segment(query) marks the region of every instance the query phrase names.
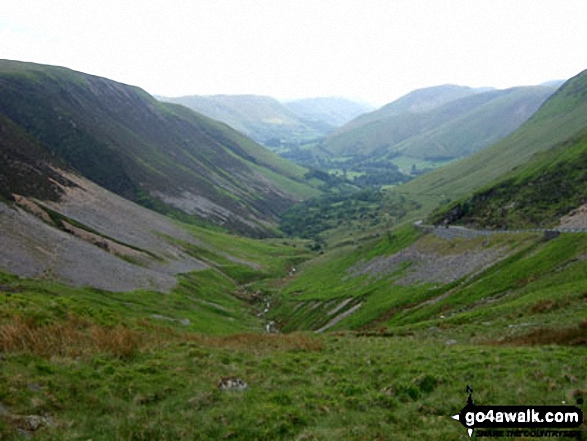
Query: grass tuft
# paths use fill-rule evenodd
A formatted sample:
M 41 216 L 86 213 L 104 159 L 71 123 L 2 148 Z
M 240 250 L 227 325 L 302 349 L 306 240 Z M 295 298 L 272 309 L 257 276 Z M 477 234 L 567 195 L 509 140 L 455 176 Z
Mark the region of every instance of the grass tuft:
M 239 349 L 244 349 L 254 351 L 265 350 L 277 350 L 295 352 L 321 352 L 323 349 L 323 340 L 315 336 L 303 333 L 279 334 L 261 334 L 248 333 L 244 334 L 237 334 L 229 336 L 219 337 L 208 337 L 193 335 L 188 336 L 190 339 L 194 339 L 203 343 L 209 347 Z

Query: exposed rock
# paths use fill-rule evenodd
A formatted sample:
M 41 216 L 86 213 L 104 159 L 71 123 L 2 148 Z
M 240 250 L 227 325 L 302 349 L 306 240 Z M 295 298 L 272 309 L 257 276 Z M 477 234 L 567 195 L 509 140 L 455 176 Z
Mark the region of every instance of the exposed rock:
M 218 388 L 224 391 L 233 390 L 240 391 L 244 390 L 248 387 L 247 383 L 243 380 L 237 377 L 222 377 L 218 384 Z
M 44 426 L 50 426 L 55 424 L 52 418 L 47 416 L 33 415 L 29 415 L 25 416 L 21 415 L 11 415 L 10 418 L 12 423 L 18 428 L 25 431 L 35 431 Z
M 560 231 L 552 230 L 547 230 L 545 231 L 544 232 L 544 239 L 547 240 L 551 240 L 556 238 L 561 234 Z
M 369 275 L 379 278 L 388 276 L 402 269 L 402 264 L 407 264 L 411 266 L 393 283 L 399 285 L 411 285 L 422 282 L 437 283 L 449 283 L 457 280 L 464 276 L 478 271 L 504 257 L 504 249 L 488 248 L 468 251 L 455 254 L 438 254 L 432 251 L 422 250 L 417 243 L 393 255 L 376 257 L 367 262 L 361 262 L 347 271 L 351 276 Z
M 363 302 L 362 302 L 355 305 L 351 308 L 344 312 L 338 315 L 331 320 L 325 325 L 319 329 L 314 332 L 318 333 L 321 333 L 332 327 L 336 324 L 342 320 L 346 318 L 358 310 L 363 304 Z
M 563 228 L 587 228 L 587 204 L 584 204 L 569 213 L 561 218 L 558 227 Z
M 350 298 L 348 298 L 339 303 L 336 307 L 329 311 L 327 313 L 328 316 L 331 316 L 335 314 L 343 308 L 350 302 L 354 299 Z
M 157 314 L 152 314 L 151 317 L 155 319 L 168 321 L 177 322 L 185 326 L 191 325 L 191 321 L 188 319 L 177 319 Z
M 41 391 L 41 387 L 39 384 L 35 383 L 27 383 L 27 388 L 32 391 L 36 392 Z
M 0 249 L 0 269 L 25 277 L 43 277 L 47 275 L 69 284 L 94 287 L 114 291 L 129 291 L 137 289 L 152 289 L 167 292 L 177 285 L 177 274 L 206 269 L 208 265 L 189 256 L 178 243 L 183 242 L 199 246 L 199 241 L 171 220 L 111 193 L 91 182 L 70 173 L 61 172 L 76 185 L 62 188 L 63 193 L 59 201 L 43 201 L 43 206 L 78 222 L 99 234 L 95 234 L 66 222 L 68 233 L 47 222 L 47 213 L 31 198 L 20 199 L 22 207 L 17 204 L 13 207 L 0 202 L 0 230 L 2 234 L 2 245 Z M 134 248 L 148 250 L 149 254 L 142 253 Z M 97 242 L 104 243 L 100 249 Z
M 0 401 L 0 416 L 5 415 L 9 415 L 10 413 L 9 409 L 2 403 Z

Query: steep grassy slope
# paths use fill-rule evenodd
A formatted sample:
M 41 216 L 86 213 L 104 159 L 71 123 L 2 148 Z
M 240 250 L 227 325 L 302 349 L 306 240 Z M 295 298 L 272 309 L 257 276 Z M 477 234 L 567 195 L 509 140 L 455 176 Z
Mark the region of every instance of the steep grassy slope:
M 510 332 L 532 331 L 550 324 L 570 326 L 579 323 L 584 316 L 587 282 L 584 276 L 587 266 L 584 256 L 587 245 L 587 235 L 580 233 L 566 233 L 550 241 L 543 240 L 542 234 L 501 234 L 448 240 L 436 234 L 423 234 L 410 227 L 405 227 L 376 242 L 367 243 L 353 251 L 348 247 L 303 264 L 298 275 L 290 280 L 282 292 L 283 300 L 274 313 L 284 330 L 306 329 L 323 330 L 350 329 L 397 333 L 410 329 L 425 329 L 437 327 L 470 337 L 462 328 L 479 329 L 487 327 L 480 339 L 497 338 L 511 324 L 526 323 L 520 331 L 513 325 Z M 542 311 L 539 306 L 549 302 L 551 306 Z M 481 324 L 490 321 L 491 326 Z M 553 313 L 544 316 L 541 312 Z
M 546 98 L 554 92 L 554 88 L 538 86 L 472 94 L 449 102 L 424 112 L 406 111 L 385 116 L 380 115 L 375 119 L 350 129 L 341 130 L 327 139 L 324 145 L 327 150 L 336 155 L 373 155 L 382 156 L 386 154 L 399 155 L 424 159 L 449 159 L 466 156 L 501 139 L 516 129 L 534 113 Z
M 160 98 L 164 101 L 180 104 L 209 117 L 223 122 L 242 133 L 261 143 L 271 146 L 280 140 L 287 142 L 296 142 L 323 136 L 333 128 L 323 120 L 306 119 L 275 99 L 269 97 L 253 95 L 215 95 L 213 96 L 188 96 L 172 98 Z
M 398 191 L 407 196 L 423 202 L 428 210 L 448 199 L 454 199 L 465 195 L 477 189 L 485 187 L 493 181 L 516 167 L 526 164 L 537 154 L 557 147 L 574 139 L 580 140 L 587 124 L 587 71 L 584 71 L 568 81 L 551 97 L 547 100 L 535 114 L 516 131 L 501 141 L 469 157 L 420 177 L 402 186 Z
M 430 222 L 447 224 L 451 223 L 500 229 L 513 229 L 557 226 L 563 216 L 576 209 L 587 202 L 587 132 L 584 131 L 551 149 L 536 155 L 530 163 L 516 168 L 497 181 L 477 191 L 472 195 L 449 205 L 431 216 Z
M 343 126 L 333 134 L 336 135 L 372 122 L 382 120 L 397 115 L 407 113 L 416 113 L 425 112 L 449 102 L 475 93 L 474 89 L 468 87 L 453 85 L 443 85 L 415 90 L 384 106 L 374 111 L 359 116 Z
M 543 86 L 510 89 L 493 93 L 486 92 L 495 97 L 480 106 L 470 110 L 467 114 L 461 114 L 443 124 L 400 143 L 396 148 L 402 155 L 427 159 L 434 159 L 443 158 L 450 159 L 468 156 L 502 139 L 514 131 L 526 121 L 556 89 Z M 453 107 L 450 103 L 446 107 Z
M 13 130 L 16 124 L 21 130 L 11 137 L 26 137 L 54 157 L 100 185 L 125 197 L 161 211 L 195 214 L 210 221 L 253 234 L 265 234 L 281 211 L 293 202 L 318 193 L 304 178 L 305 169 L 286 162 L 225 125 L 197 114 L 181 106 L 160 103 L 140 89 L 61 68 L 2 60 L 0 64 L 0 111 L 8 129 Z

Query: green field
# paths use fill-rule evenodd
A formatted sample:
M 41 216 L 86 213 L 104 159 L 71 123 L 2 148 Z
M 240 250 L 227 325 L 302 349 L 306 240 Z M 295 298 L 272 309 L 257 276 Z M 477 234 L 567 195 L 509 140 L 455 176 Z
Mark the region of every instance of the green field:
M 464 428 L 449 417 L 461 410 L 466 401 L 465 385 L 473 384 L 477 403 L 496 404 L 558 404 L 563 401 L 572 402 L 578 396 L 577 385 L 584 366 L 584 350 L 556 346 L 536 347 L 495 346 L 462 344 L 447 345 L 443 339 L 416 337 L 367 338 L 355 337 L 318 337 L 296 334 L 282 336 L 244 335 L 217 339 L 167 331 L 161 339 L 162 329 L 133 331 L 137 349 L 123 357 L 99 348 L 84 348 L 83 352 L 42 355 L 35 349 L 23 349 L 5 355 L 0 392 L 5 404 L 21 416 L 32 412 L 50 414 L 35 434 L 35 439 L 153 440 L 208 439 L 303 439 L 328 440 L 387 439 L 391 440 L 434 439 L 457 440 L 466 437 Z M 237 376 L 248 383 L 244 391 L 220 391 L 216 384 L 224 376 Z M 21 439 L 4 421 L 0 429 L 3 439 Z M 13 417 L 12 425 L 26 427 L 26 417 Z

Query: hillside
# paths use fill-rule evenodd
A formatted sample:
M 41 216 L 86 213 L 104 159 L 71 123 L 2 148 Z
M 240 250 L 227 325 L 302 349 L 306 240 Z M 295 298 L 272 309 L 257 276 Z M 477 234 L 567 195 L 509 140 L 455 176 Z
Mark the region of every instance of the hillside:
M 332 136 L 336 136 L 347 131 L 376 121 L 380 121 L 393 116 L 402 114 L 426 112 L 453 100 L 477 93 L 474 89 L 465 86 L 449 85 L 441 85 L 415 90 L 380 108 L 374 111 L 361 115 L 339 128 Z
M 587 70 L 568 80 L 568 81 L 549 98 L 532 117 L 517 130 L 501 141 L 469 157 L 422 176 L 402 186 L 398 191 L 407 197 L 416 199 L 424 203 L 428 208 L 432 208 L 443 202 L 461 197 L 489 185 L 495 180 L 514 169 L 525 165 L 541 152 L 545 152 L 567 143 L 575 143 L 582 139 L 587 122 Z
M 289 109 L 305 121 L 311 121 L 317 124 L 323 123 L 330 131 L 341 126 L 362 114 L 369 112 L 373 110 L 371 106 L 339 97 L 321 97 L 319 98 L 311 98 L 288 101 L 284 102 L 283 105 Z
M 587 248 L 587 236 L 582 233 L 564 233 L 555 239 L 547 240 L 541 232 L 512 234 L 461 234 L 461 230 L 440 228 L 431 232 L 408 225 L 393 231 L 381 238 L 370 240 L 353 247 L 347 245 L 299 266 L 299 274 L 291 278 L 280 294 L 279 303 L 272 315 L 282 330 L 289 331 L 311 329 L 320 332 L 351 329 L 364 332 L 397 334 L 407 330 L 420 330 L 425 334 L 432 327 L 442 327 L 433 331 L 442 339 L 456 338 L 471 342 L 502 337 L 501 332 L 511 324 L 528 323 L 518 332 L 529 332 L 556 322 L 556 316 L 568 325 L 579 324 L 585 303 L 584 293 L 587 285 L 584 275 L 587 261 L 581 257 Z M 536 312 L 545 301 L 561 304 L 556 313 L 547 317 Z M 465 329 L 486 329 L 482 335 L 468 333 Z M 491 326 L 484 328 L 480 322 L 490 322 Z M 509 334 L 517 334 L 514 325 Z
M 266 258 L 277 253 L 294 258 L 305 252 L 284 246 L 278 247 L 231 235 L 216 228 L 182 224 L 130 201 L 109 191 L 80 175 L 46 150 L 32 137 L 6 117 L 0 115 L 0 228 L 2 239 L 0 250 L 0 272 L 5 271 L 22 277 L 35 278 L 49 282 L 58 281 L 75 286 L 86 286 L 113 291 L 153 290 L 163 293 L 177 289 L 178 279 L 190 274 L 205 283 L 207 289 L 218 289 L 223 286 L 233 290 L 250 277 L 262 278 L 275 271 L 279 274 L 287 263 L 276 257 Z
M 536 154 L 529 163 L 517 167 L 496 181 L 466 197 L 455 202 L 433 214 L 430 221 L 434 223 L 454 224 L 495 229 L 513 229 L 555 227 L 560 224 L 564 227 L 587 227 L 585 220 L 585 204 L 587 200 L 587 130 L 583 131 L 546 151 Z
M 521 296 L 528 295 L 527 300 L 541 298 L 546 287 L 569 285 L 568 295 L 574 296 L 577 308 L 582 302 L 582 290 L 586 280 L 582 276 L 584 233 L 564 233 L 556 238 L 537 232 L 510 234 L 492 234 L 458 229 L 418 229 L 404 222 L 417 214 L 428 214 L 435 203 L 442 206 L 431 218 L 433 223 L 469 225 L 478 229 L 549 228 L 569 221 L 568 215 L 578 217 L 587 198 L 585 163 L 587 156 L 587 70 L 564 84 L 531 118 L 509 137 L 470 157 L 423 176 L 389 191 L 389 200 L 400 196 L 418 203 L 405 214 L 402 227 L 389 229 L 384 236 L 376 224 L 369 227 L 377 239 L 365 229 L 371 216 L 366 217 L 362 230 L 353 229 L 354 241 L 339 241 L 331 252 L 302 266 L 300 274 L 291 280 L 282 292 L 282 309 L 276 312 L 284 330 L 311 329 L 322 331 L 334 329 L 371 329 L 380 326 L 392 329 L 409 324 L 419 327 L 441 315 L 448 328 L 451 320 L 463 324 L 468 316 L 498 317 L 495 304 L 507 311 L 509 301 L 519 306 Z M 467 196 L 449 205 L 441 201 L 458 194 Z M 587 218 L 583 215 L 581 224 L 575 222 L 574 227 L 587 228 Z M 578 264 L 570 273 L 565 273 L 567 265 Z M 538 319 L 536 326 L 544 324 Z
M 96 183 L 124 197 L 160 211 L 186 217 L 195 215 L 210 222 L 253 235 L 268 234 L 281 211 L 293 202 L 319 193 L 304 177 L 306 170 L 283 160 L 226 125 L 197 114 L 183 107 L 159 102 L 138 88 L 63 68 L 9 61 L 0 61 L 0 113 L 12 133 L 4 135 L 15 139 L 26 137 L 36 150 L 75 170 Z M 20 154 L 13 147 L 2 154 Z M 3 179 L 11 181 L 14 177 L 5 175 Z
M 333 129 L 329 122 L 322 119 L 306 118 L 295 112 L 287 106 L 270 97 L 253 95 L 224 95 L 200 96 L 196 95 L 172 98 L 160 97 L 162 101 L 180 104 L 209 117 L 227 124 L 236 130 L 271 148 L 277 147 L 282 143 L 297 143 L 323 136 Z
M 431 110 L 422 107 L 417 113 L 412 110 L 404 110 L 403 99 L 390 104 L 390 108 L 396 109 L 393 113 L 380 111 L 376 118 L 359 124 L 355 121 L 355 127 L 345 127 L 329 137 L 323 146 L 334 155 L 374 155 L 378 156 L 390 155 L 432 160 L 445 160 L 467 156 L 503 138 L 516 129 L 531 116 L 548 97 L 556 90 L 552 87 L 537 86 L 516 88 L 499 91 L 495 90 L 458 97 Z

